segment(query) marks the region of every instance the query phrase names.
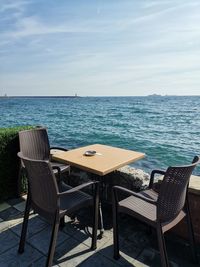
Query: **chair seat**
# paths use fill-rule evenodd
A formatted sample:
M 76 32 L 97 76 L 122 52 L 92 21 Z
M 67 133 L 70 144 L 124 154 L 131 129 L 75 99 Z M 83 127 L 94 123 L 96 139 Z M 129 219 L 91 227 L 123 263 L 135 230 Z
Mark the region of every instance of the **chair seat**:
M 127 214 L 131 215 L 145 222 L 147 222 L 152 225 L 155 225 L 156 221 L 156 215 L 157 209 L 156 205 L 149 203 L 146 201 L 139 198 L 133 196 L 129 196 L 129 197 L 119 202 L 118 210 L 119 212 L 123 212 Z
M 67 194 L 63 196 L 60 197 L 60 214 L 70 213 L 83 207 L 88 205 L 88 206 L 93 204 L 93 197 L 86 193 L 81 191 L 76 191 L 72 193 L 71 192 L 68 196 Z M 66 191 L 72 188 L 73 187 L 68 186 L 63 181 L 59 187 L 59 191 L 62 192 Z

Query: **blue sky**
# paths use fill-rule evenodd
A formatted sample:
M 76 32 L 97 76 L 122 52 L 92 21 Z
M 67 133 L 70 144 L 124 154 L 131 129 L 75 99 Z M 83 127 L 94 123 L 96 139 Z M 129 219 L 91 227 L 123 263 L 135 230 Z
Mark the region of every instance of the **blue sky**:
M 81 96 L 126 95 L 170 94 L 185 95 L 200 95 L 200 0 L 194 0 L 86 0 L 0 0 L 0 95 L 6 94 L 11 95 L 72 95 L 76 93 Z

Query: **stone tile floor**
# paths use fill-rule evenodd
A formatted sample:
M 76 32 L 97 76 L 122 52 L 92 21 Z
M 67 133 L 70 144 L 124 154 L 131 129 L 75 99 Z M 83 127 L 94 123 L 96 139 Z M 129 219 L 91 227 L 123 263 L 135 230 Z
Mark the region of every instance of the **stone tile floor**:
M 98 241 L 98 245 L 96 251 L 90 251 L 91 238 L 87 230 L 91 230 L 90 210 L 83 210 L 78 213 L 77 219 L 73 221 L 68 217 L 65 218 L 65 227 L 59 231 L 54 259 L 54 266 L 67 267 L 77 266 L 82 267 L 117 267 L 121 266 L 125 267 L 132 266 L 138 267 L 151 266 L 161 266 L 157 245 L 157 240 L 154 232 L 149 236 L 146 226 L 137 221 L 132 218 L 124 216 L 120 216 L 120 248 L 121 258 L 117 261 L 113 259 L 111 210 L 110 207 L 103 208 L 105 226 L 105 232 L 103 238 Z M 32 212 L 30 216 L 27 234 L 27 240 L 24 253 L 20 255 L 17 253 L 23 218 L 23 213 L 25 205 L 25 200 L 20 198 L 11 200 L 0 204 L 0 267 L 39 267 L 45 266 L 46 258 L 50 237 L 51 226 L 42 218 Z M 166 241 L 168 254 L 170 261 L 172 267 L 194 267 L 200 266 L 191 263 L 189 246 L 181 239 L 169 233 L 166 236 Z M 198 256 L 200 259 L 200 247 L 198 247 Z

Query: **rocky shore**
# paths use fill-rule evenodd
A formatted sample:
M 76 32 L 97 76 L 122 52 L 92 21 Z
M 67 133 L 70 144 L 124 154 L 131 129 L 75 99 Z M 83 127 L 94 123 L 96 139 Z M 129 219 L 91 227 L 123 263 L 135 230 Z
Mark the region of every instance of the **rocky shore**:
M 71 168 L 70 176 L 66 177 L 67 181 L 70 185 L 75 186 L 83 183 L 88 181 L 89 180 L 97 180 L 101 181 L 102 187 L 103 185 L 102 196 L 103 200 L 110 202 L 111 200 L 111 190 L 112 186 L 117 185 L 127 188 L 134 191 L 139 191 L 143 189 L 148 186 L 150 177 L 149 174 L 140 169 L 136 169 L 128 165 L 102 177 L 86 172 L 76 168 L 72 167 Z

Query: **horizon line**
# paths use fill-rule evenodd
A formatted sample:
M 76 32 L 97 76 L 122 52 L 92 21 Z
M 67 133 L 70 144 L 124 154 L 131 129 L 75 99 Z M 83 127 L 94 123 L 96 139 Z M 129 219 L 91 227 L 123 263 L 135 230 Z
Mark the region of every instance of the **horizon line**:
M 77 96 L 71 95 L 33 95 L 35 96 L 31 95 L 4 95 L 0 96 L 0 98 L 72 98 L 95 97 L 168 97 L 175 96 L 179 97 L 192 96 L 200 96 L 200 94 L 198 95 L 175 95 L 177 94 L 172 95 L 168 94 L 164 95 L 156 94 L 150 94 L 148 95 L 87 95 L 83 96 L 75 95 Z

